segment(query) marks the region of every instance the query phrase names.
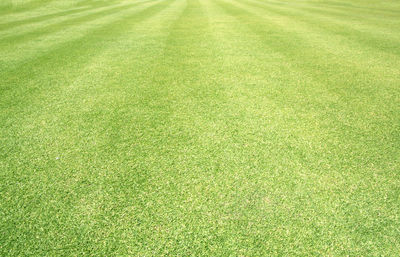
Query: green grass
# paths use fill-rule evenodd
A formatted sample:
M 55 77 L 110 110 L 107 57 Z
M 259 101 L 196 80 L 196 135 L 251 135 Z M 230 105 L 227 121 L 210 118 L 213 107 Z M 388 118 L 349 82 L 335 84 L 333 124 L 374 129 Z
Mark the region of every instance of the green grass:
M 400 2 L 396 0 L 133 0 L 98 1 L 94 0 L 4 0 L 0 6 L 0 256 L 161 256 L 271 256 L 394 256 L 400 253 Z

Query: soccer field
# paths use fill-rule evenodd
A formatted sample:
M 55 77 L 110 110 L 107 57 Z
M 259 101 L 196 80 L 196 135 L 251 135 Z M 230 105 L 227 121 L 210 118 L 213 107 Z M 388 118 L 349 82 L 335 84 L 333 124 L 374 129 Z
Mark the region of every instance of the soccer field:
M 395 0 L 216 0 L 3 0 L 0 4 L 0 256 L 365 256 L 397 256 L 400 251 L 400 2 Z

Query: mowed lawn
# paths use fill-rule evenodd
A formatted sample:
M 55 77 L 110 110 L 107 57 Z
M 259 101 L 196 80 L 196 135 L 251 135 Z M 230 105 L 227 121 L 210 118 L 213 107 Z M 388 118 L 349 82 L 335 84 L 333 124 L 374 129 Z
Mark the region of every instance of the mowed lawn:
M 82 0 L 3 0 L 0 5 L 0 256 L 276 256 L 395 256 L 400 254 L 400 2 L 396 0 L 118 0 L 109 1 Z

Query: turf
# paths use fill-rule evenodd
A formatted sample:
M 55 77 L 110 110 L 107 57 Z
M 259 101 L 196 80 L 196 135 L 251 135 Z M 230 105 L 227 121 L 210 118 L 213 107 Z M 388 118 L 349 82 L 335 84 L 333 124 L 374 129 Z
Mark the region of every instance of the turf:
M 400 251 L 400 2 L 396 0 L 133 0 L 98 1 L 94 0 L 3 0 L 0 5 L 0 256 L 162 256 L 271 256 L 396 256 Z

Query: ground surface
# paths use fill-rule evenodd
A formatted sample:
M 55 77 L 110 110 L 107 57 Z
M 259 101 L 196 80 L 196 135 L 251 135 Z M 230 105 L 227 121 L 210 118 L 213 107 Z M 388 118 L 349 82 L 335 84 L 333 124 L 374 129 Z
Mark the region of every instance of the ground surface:
M 46 255 L 145 256 L 174 255 L 245 256 L 276 255 L 359 256 L 398 255 L 400 247 L 400 2 L 371 0 L 287 1 L 231 0 L 52 1 L 46 0 L 7 0 L 0 8 L 0 255 Z

